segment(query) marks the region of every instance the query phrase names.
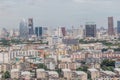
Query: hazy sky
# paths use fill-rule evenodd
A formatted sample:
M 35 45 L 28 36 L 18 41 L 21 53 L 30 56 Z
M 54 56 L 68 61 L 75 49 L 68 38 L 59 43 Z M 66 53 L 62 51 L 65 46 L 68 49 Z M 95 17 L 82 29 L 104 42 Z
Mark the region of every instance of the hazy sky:
M 37 26 L 41 26 L 56 27 L 61 26 L 72 27 L 70 26 L 79 27 L 80 25 L 84 25 L 87 22 L 95 22 L 99 28 L 100 27 L 103 26 L 103 27 L 107 27 L 107 17 L 109 16 L 113 16 L 115 21 L 114 22 L 116 28 L 116 21 L 119 20 L 120 20 L 120 0 L 0 0 L 0 27 L 18 28 L 19 27 L 19 23 L 23 18 L 28 19 L 26 18 L 32 17 L 34 20 L 34 25 Z

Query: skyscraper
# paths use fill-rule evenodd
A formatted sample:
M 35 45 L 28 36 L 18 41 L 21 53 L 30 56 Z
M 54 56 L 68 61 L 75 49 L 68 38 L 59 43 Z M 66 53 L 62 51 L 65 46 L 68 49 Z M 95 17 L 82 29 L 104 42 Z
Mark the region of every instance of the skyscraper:
M 66 36 L 66 31 L 65 27 L 61 27 L 62 35 L 65 36 Z
M 108 17 L 108 35 L 115 35 L 114 28 L 113 17 Z
M 85 26 L 85 33 L 86 37 L 96 37 L 96 24 L 91 23 L 87 23 Z
M 29 18 L 28 21 L 29 34 L 30 36 L 34 34 L 33 22 L 33 18 Z
M 43 37 L 48 36 L 48 27 L 42 27 L 42 36 L 45 36 Z
M 20 22 L 19 26 L 19 30 L 20 36 L 21 39 L 25 39 L 28 38 L 28 33 L 27 22 L 26 23 L 24 19 Z
M 9 33 L 7 29 L 5 28 L 3 28 L 2 31 L 2 38 L 7 38 L 9 35 Z
M 120 34 L 120 21 L 117 21 L 117 33 Z
M 38 38 L 41 37 L 42 37 L 42 33 L 43 33 L 42 27 L 35 27 L 35 33 Z

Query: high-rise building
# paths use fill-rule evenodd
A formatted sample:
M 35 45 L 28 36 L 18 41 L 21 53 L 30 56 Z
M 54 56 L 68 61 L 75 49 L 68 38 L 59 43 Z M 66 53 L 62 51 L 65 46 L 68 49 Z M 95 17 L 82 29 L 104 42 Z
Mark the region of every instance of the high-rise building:
M 114 26 L 113 17 L 108 17 L 108 35 L 115 35 L 114 28 Z
M 120 21 L 117 21 L 117 33 L 120 34 Z
M 28 21 L 29 34 L 30 36 L 34 34 L 33 22 L 33 18 L 29 18 Z
M 62 35 L 65 36 L 66 36 L 66 31 L 65 27 L 61 27 Z
M 35 27 L 35 33 L 37 37 L 41 37 L 43 32 L 42 27 Z
M 22 20 L 19 25 L 19 30 L 20 38 L 24 39 L 28 38 L 28 32 L 27 23 L 24 21 L 26 20 Z
M 9 37 L 9 33 L 7 29 L 5 28 L 3 28 L 2 31 L 2 38 L 8 38 Z
M 85 33 L 86 37 L 96 37 L 96 24 L 90 23 L 89 23 L 85 25 Z
M 75 39 L 76 38 L 82 39 L 84 35 L 84 30 L 82 24 L 80 27 L 72 29 L 72 35 Z
M 42 36 L 45 36 L 43 37 L 48 36 L 48 27 L 42 27 Z

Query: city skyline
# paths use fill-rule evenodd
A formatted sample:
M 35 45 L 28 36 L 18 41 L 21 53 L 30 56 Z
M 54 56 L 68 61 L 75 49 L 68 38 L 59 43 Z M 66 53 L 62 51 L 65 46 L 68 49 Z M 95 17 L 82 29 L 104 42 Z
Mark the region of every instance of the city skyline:
M 108 27 L 107 22 L 107 17 L 109 16 L 113 16 L 114 20 L 114 27 L 117 27 L 117 20 L 120 20 L 119 2 L 120 2 L 119 0 L 1 0 L 0 3 L 0 28 L 6 27 L 9 28 L 19 28 L 19 23 L 24 17 L 27 21 L 28 18 L 33 18 L 34 22 L 34 26 L 39 26 L 56 27 L 72 27 L 70 26 L 78 27 L 81 25 L 85 25 L 86 22 L 95 22 L 98 28 L 102 26 L 106 28 Z

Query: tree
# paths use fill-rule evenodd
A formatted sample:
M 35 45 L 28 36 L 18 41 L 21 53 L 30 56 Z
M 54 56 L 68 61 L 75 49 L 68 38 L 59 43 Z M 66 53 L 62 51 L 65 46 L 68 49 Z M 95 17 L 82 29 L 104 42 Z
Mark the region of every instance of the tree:
M 102 61 L 101 63 L 101 67 L 104 71 L 105 70 L 113 71 L 113 70 L 115 66 L 115 61 L 107 59 L 106 59 Z
M 108 49 L 103 48 L 102 51 L 103 52 L 107 51 Z
M 79 71 L 82 71 L 87 72 L 88 68 L 88 66 L 81 66 L 83 67 L 79 67 L 79 68 L 75 70 Z
M 10 46 L 10 41 L 5 39 L 1 39 L 1 41 L 0 41 L 3 46 Z
M 11 42 L 11 43 L 16 44 L 21 44 L 22 42 L 20 40 L 16 39 L 12 39 Z
M 85 61 L 81 61 L 81 62 L 84 66 L 86 62 Z
M 90 73 L 87 73 L 88 77 L 87 75 L 88 80 L 92 80 L 91 77 Z
M 47 70 L 47 68 L 43 63 L 40 63 L 40 65 L 39 63 L 37 67 L 39 68 L 42 68 L 46 70 Z
M 61 69 L 57 69 L 56 72 L 58 72 L 58 73 L 61 77 L 61 75 L 62 70 Z
M 6 79 L 10 78 L 10 74 L 9 71 L 6 71 L 3 75 L 2 77 L 5 79 Z
M 113 50 L 115 51 L 120 51 L 120 48 L 116 48 L 116 49 Z
M 111 66 L 115 67 L 115 61 L 107 59 L 106 59 L 102 61 L 101 66 Z
M 102 68 L 103 70 L 114 71 L 114 67 L 110 66 L 103 66 Z

